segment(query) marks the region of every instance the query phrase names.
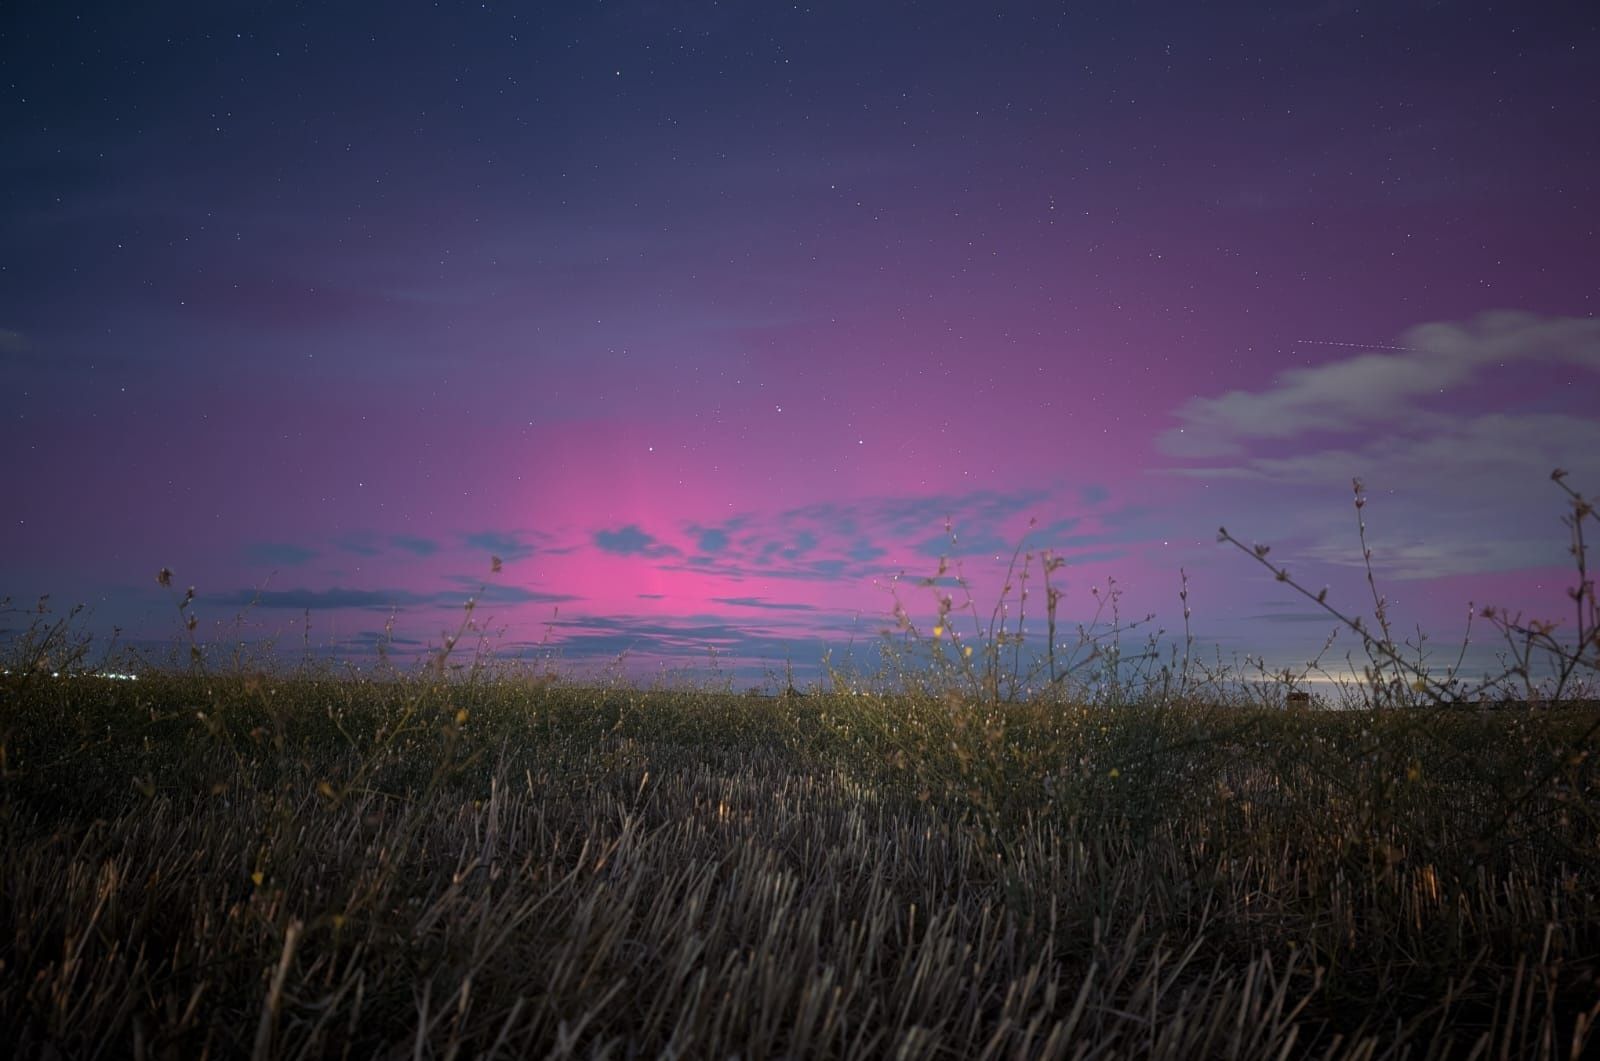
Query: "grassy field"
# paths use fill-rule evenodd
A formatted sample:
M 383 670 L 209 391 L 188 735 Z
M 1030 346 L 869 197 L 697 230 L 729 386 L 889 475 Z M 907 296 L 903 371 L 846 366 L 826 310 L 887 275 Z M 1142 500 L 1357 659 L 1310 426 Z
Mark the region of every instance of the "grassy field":
M 140 679 L 0 677 L 0 1034 L 23 1057 L 825 1057 L 982 1058 L 1579 1057 L 1600 1011 L 1600 780 L 1592 711 L 1290 711 L 1177 702 L 1108 708 L 872 695 L 749 696 L 534 683 L 245 675 Z

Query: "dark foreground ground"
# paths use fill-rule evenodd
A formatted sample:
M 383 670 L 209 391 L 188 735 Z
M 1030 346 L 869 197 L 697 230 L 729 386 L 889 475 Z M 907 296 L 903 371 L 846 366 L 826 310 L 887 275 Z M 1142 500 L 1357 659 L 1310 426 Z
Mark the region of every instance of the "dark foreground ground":
M 1208 1058 L 1577 1058 L 1600 1011 L 1600 790 L 1592 711 L 1335 713 L 1207 707 L 978 706 L 961 700 L 818 696 L 784 699 L 549 686 L 249 678 L 54 681 L 0 678 L 0 1037 L 19 1057 Z

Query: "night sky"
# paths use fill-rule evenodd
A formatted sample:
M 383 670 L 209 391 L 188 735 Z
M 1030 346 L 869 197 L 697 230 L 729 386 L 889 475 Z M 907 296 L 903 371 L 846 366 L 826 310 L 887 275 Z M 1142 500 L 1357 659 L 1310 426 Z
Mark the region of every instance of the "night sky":
M 1371 2 L 877 3 L 664 2 L 311 4 L 256 0 L 139 4 L 15 0 L 0 6 L 0 587 L 24 611 L 43 592 L 138 644 L 181 633 L 176 603 L 191 584 L 204 640 L 276 638 L 283 650 L 365 659 L 393 612 L 397 652 L 437 644 L 470 595 L 502 655 L 553 649 L 575 668 L 626 652 L 630 668 L 763 669 L 870 649 L 900 596 L 922 622 L 933 600 L 914 580 L 958 559 L 986 613 L 1018 542 L 1065 556 L 1063 620 L 1087 620 L 1108 575 L 1123 590 L 1122 614 L 1181 632 L 1180 568 L 1188 571 L 1194 633 L 1208 652 L 1292 665 L 1314 655 L 1334 624 L 1215 536 L 1222 523 L 1350 611 L 1370 613 L 1350 481 L 1365 479 L 1374 569 L 1403 633 L 1419 625 L 1453 659 L 1470 600 L 1566 619 L 1571 572 L 1553 467 L 1600 493 L 1600 8 L 1592 3 Z

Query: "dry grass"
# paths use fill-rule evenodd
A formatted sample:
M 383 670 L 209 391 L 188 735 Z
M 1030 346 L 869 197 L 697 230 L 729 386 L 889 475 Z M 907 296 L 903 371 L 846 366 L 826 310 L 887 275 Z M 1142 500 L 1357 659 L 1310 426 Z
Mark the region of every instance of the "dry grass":
M 1578 1057 L 1597 1013 L 1600 923 L 1595 764 L 1587 714 L 1277 712 L 1192 705 L 1109 710 L 854 695 L 775 699 L 476 683 L 173 677 L 131 683 L 10 677 L 4 691 L 4 853 L 0 857 L 0 1025 L 21 1056 L 293 1057 Z M 1527 793 L 1557 755 L 1557 777 Z

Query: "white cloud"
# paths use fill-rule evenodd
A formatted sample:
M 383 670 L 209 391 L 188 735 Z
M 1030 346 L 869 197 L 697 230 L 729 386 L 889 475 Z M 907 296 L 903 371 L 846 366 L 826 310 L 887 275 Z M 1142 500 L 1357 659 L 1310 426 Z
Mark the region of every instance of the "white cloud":
M 1229 508 L 1257 512 L 1268 526 L 1252 528 L 1295 540 L 1293 556 L 1339 565 L 1362 564 L 1353 522 L 1328 520 L 1330 493 L 1348 495 L 1351 478 L 1361 477 L 1373 499 L 1367 511 L 1375 565 L 1392 577 L 1419 579 L 1566 563 L 1564 532 L 1557 521 L 1566 499 L 1547 479 L 1556 466 L 1570 470 L 1574 489 L 1600 494 L 1600 386 L 1591 386 L 1573 407 L 1572 368 L 1600 370 L 1600 320 L 1497 312 L 1464 324 L 1439 323 L 1411 329 L 1395 344 L 1409 351 L 1369 351 L 1316 367 L 1286 372 L 1262 389 L 1191 400 L 1178 411 L 1185 428 L 1160 440 L 1168 452 L 1187 461 L 1165 471 L 1204 480 L 1225 494 Z M 1507 368 L 1517 372 L 1518 407 L 1486 408 Z
M 1411 433 L 1447 431 L 1455 414 L 1429 407 L 1425 402 L 1471 382 L 1490 368 L 1516 363 L 1577 366 L 1600 370 L 1600 320 L 1585 318 L 1547 318 L 1525 313 L 1501 312 L 1484 315 L 1469 323 L 1434 323 L 1407 330 L 1396 345 L 1405 351 L 1367 352 L 1314 367 L 1287 370 L 1262 390 L 1235 390 L 1213 398 L 1193 398 L 1177 411 L 1183 429 L 1169 431 L 1157 441 L 1162 449 L 1175 456 L 1196 458 L 1247 455 L 1253 442 L 1293 439 L 1313 434 L 1345 434 L 1400 429 Z

